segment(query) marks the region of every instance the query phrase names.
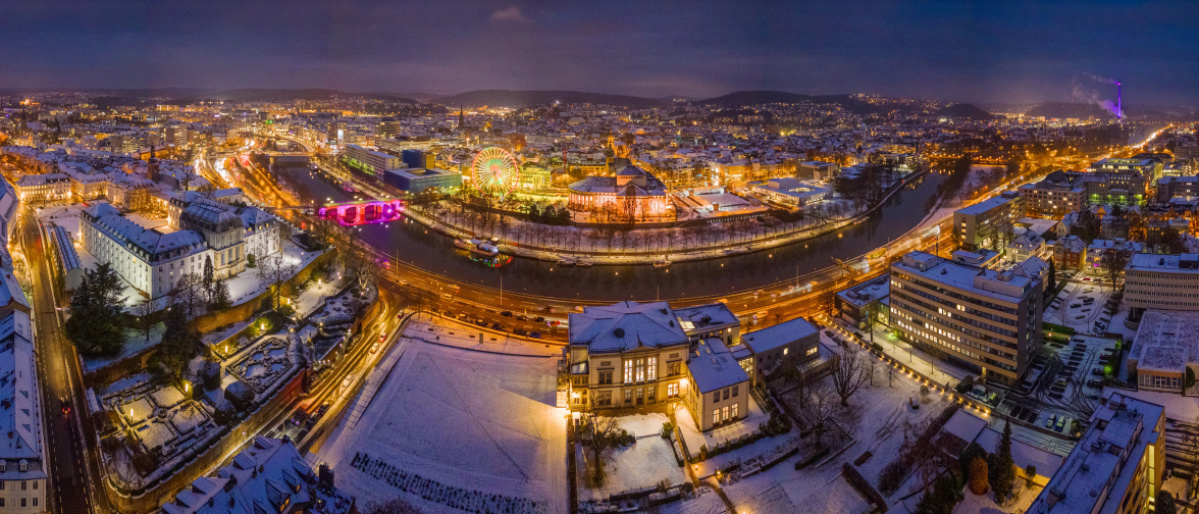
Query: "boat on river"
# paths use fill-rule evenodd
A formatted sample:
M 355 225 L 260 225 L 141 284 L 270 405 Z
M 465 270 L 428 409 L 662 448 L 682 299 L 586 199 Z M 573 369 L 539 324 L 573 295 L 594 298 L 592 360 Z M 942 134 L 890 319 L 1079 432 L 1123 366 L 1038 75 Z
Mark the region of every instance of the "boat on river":
M 456 239 L 453 244 L 459 248 L 467 251 L 472 254 L 487 257 L 493 257 L 499 254 L 499 247 L 485 240 L 473 239 Z

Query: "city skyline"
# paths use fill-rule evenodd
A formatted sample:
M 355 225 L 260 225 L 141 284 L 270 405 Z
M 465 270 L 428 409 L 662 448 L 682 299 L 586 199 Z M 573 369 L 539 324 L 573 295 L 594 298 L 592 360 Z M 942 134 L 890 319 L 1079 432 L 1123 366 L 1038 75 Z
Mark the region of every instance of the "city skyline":
M 906 6 L 851 4 L 788 7 L 707 3 L 668 6 L 618 2 L 595 5 L 564 5 L 554 2 L 516 1 L 481 4 L 454 2 L 426 5 L 297 2 L 284 8 L 220 2 L 201 6 L 137 4 L 94 6 L 81 4 L 65 9 L 30 4 L 9 6 L 11 37 L 3 89 L 59 89 L 192 87 L 218 89 L 255 88 L 325 88 L 356 92 L 445 95 L 480 89 L 575 90 L 658 98 L 669 96 L 708 98 L 739 90 L 777 90 L 805 94 L 869 93 L 886 96 L 983 103 L 1097 102 L 1115 98 L 1113 78 L 1124 84 L 1127 104 L 1190 104 L 1199 79 L 1195 50 L 1199 29 L 1184 22 L 1197 7 L 1180 1 L 1141 6 L 1123 2 L 1075 3 L 1047 6 L 1024 2 L 1000 6 L 935 2 Z M 1134 37 L 1105 37 L 1113 32 Z

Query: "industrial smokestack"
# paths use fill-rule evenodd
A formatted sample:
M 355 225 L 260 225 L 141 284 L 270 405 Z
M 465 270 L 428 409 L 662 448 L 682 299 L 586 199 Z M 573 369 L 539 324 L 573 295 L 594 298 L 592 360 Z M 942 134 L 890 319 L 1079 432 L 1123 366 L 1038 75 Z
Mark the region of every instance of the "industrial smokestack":
M 1118 119 L 1123 119 L 1122 104 L 1122 85 L 1120 82 L 1116 82 L 1117 88 L 1117 99 L 1116 114 Z

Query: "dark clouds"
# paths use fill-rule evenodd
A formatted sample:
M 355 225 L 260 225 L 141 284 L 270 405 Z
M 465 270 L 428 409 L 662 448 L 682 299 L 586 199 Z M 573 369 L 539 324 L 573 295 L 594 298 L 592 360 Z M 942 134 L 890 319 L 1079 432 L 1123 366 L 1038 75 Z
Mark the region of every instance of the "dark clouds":
M 1199 86 L 1199 2 L 938 2 L 596 1 L 580 2 L 423 0 L 419 2 L 344 0 L 266 2 L 213 0 L 202 2 L 3 2 L 0 86 L 77 87 L 327 87 L 359 91 L 452 93 L 481 88 L 574 89 L 651 96 L 677 95 L 710 96 L 741 89 L 777 89 L 806 93 L 866 92 L 900 96 L 986 101 L 1068 100 L 1089 73 L 1123 81 L 1127 98 L 1148 102 L 1190 102 Z M 1085 84 L 1105 96 L 1104 84 Z

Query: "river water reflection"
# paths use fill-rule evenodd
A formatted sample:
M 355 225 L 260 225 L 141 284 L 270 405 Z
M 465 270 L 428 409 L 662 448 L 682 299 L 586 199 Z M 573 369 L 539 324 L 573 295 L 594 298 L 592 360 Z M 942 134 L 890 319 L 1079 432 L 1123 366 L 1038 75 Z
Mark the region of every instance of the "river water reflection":
M 465 282 L 498 288 L 502 285 L 505 290 L 561 298 L 576 296 L 593 300 L 644 300 L 721 295 L 760 287 L 833 265 L 831 258 L 848 259 L 864 254 L 907 232 L 926 216 L 925 206 L 946 176 L 933 170 L 889 198 L 887 203 L 867 220 L 844 230 L 771 250 L 705 261 L 681 262 L 662 269 L 645 266 L 614 266 L 564 267 L 551 262 L 517 258 L 505 266 L 494 268 L 469 259 L 464 252 L 454 248 L 451 239 L 413 222 L 393 222 L 387 225 L 365 225 L 355 229 L 367 243 L 415 266 Z M 304 168 L 287 168 L 279 173 L 284 180 L 296 185 L 301 194 L 335 202 L 351 201 L 354 196 Z

